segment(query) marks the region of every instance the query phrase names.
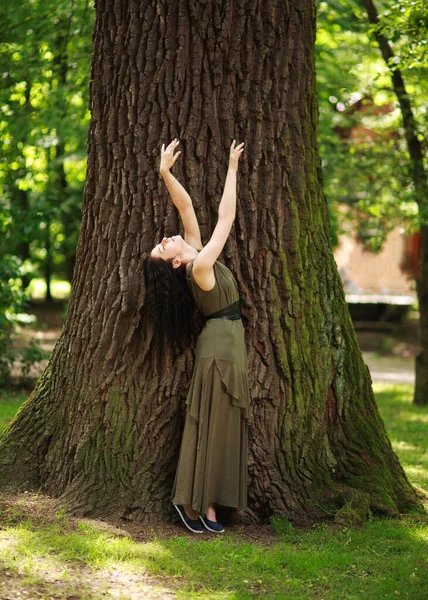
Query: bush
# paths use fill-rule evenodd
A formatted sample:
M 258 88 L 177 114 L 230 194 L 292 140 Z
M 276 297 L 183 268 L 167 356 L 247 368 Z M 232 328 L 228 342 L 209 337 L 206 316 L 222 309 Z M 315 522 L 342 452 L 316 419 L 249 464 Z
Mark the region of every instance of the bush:
M 32 340 L 29 344 L 23 351 L 20 356 L 20 359 L 22 363 L 21 370 L 24 384 L 29 378 L 29 373 L 32 366 L 36 363 L 49 358 L 50 352 L 44 350 L 40 347 L 38 343 Z
M 0 258 L 0 386 L 6 386 L 10 381 L 10 372 L 14 357 L 11 351 L 14 323 L 20 311 L 22 311 L 26 296 L 18 282 L 21 276 L 22 270 L 22 262 L 18 257 L 11 255 L 6 255 Z

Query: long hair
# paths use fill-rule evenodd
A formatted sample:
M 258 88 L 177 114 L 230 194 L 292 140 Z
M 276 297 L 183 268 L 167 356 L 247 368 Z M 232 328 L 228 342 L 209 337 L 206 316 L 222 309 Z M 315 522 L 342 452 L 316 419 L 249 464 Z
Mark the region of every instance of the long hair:
M 151 353 L 154 364 L 159 365 L 165 353 L 171 352 L 176 355 L 190 346 L 201 329 L 203 319 L 197 308 L 194 300 L 188 289 L 186 278 L 185 265 L 174 268 L 171 261 L 152 257 L 148 255 L 144 259 L 145 299 L 144 320 L 147 328 L 151 329 L 152 333 Z

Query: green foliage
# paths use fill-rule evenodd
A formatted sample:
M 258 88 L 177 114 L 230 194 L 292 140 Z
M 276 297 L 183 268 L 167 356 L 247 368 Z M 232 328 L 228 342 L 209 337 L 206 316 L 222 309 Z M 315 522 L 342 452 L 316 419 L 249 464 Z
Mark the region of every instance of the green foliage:
M 428 3 L 424 0 L 397 0 L 393 2 L 383 2 L 380 6 L 381 10 L 378 30 L 384 34 L 394 45 L 395 57 L 391 66 L 407 70 L 418 69 L 422 77 L 427 75 L 424 70 L 428 68 Z
M 8 383 L 13 357 L 11 348 L 14 321 L 22 310 L 25 291 L 36 273 L 43 275 L 47 267 L 53 273 L 63 273 L 70 278 L 80 226 L 82 198 L 86 164 L 86 140 L 89 121 L 89 96 L 90 58 L 92 49 L 93 3 L 87 0 L 35 0 L 31 2 L 6 2 L 0 8 L 0 34 L 2 41 L 0 48 L 0 202 L 0 386 Z M 27 376 L 31 365 L 41 353 L 33 347 L 26 349 L 23 358 L 23 377 Z
M 23 351 L 20 357 L 21 363 L 22 363 L 21 367 L 22 377 L 24 382 L 29 379 L 29 375 L 31 368 L 35 363 L 40 362 L 49 358 L 50 354 L 51 353 L 41 348 L 39 344 L 32 339 L 29 344 Z
M 316 62 L 319 98 L 319 144 L 323 167 L 324 188 L 329 203 L 330 213 L 339 225 L 339 232 L 358 229 L 362 243 L 372 251 L 379 251 L 389 231 L 399 224 L 410 234 L 418 228 L 418 210 L 414 195 L 412 168 L 404 133 L 401 115 L 391 81 L 390 72 L 371 33 L 372 28 L 359 1 L 334 0 L 318 3 L 318 26 L 316 52 Z M 426 104 L 428 78 L 422 68 L 425 60 L 421 53 L 417 68 L 399 57 L 421 138 L 426 139 L 428 129 Z M 401 28 L 401 22 L 420 2 L 405 1 L 406 12 L 402 12 L 402 3 L 383 2 L 378 8 L 397 16 L 396 22 L 385 14 L 380 27 L 394 40 L 394 52 L 413 47 L 409 40 L 413 30 Z M 427 21 L 419 20 L 419 34 L 424 30 L 427 39 Z M 338 207 L 348 206 L 346 211 Z M 424 48 L 422 40 L 418 47 Z
M 10 371 L 14 358 L 11 348 L 12 344 L 13 322 L 17 317 L 18 313 L 22 310 L 25 296 L 17 282 L 20 275 L 21 262 L 17 257 L 10 255 L 0 255 L 0 387 L 6 385 L 9 381 Z
M 2 40 L 0 51 L 0 144 L 1 151 L 0 170 L 0 192 L 2 199 L 0 212 L 7 213 L 9 221 L 3 240 L 9 251 L 43 270 L 48 263 L 58 270 L 73 260 L 80 226 L 82 193 L 85 177 L 87 128 L 89 123 L 88 91 L 93 15 L 93 3 L 86 0 L 69 0 L 63 3 L 56 0 L 35 0 L 31 2 L 3 3 L 0 16 L 0 33 Z M 27 278 L 23 283 L 24 287 L 29 284 Z
M 55 598 L 97 599 L 107 595 L 122 598 L 141 597 L 142 584 L 144 597 L 175 597 L 185 599 L 234 599 L 311 600 L 315 598 L 353 600 L 400 598 L 411 600 L 425 600 L 428 574 L 424 564 L 428 534 L 428 524 L 421 519 L 410 519 L 399 521 L 377 519 L 358 529 L 348 528 L 340 532 L 333 532 L 323 524 L 308 530 L 294 530 L 277 536 L 249 527 L 220 536 L 201 536 L 197 539 L 178 530 L 171 535 L 146 529 L 136 538 L 106 522 L 92 522 L 47 510 L 43 511 L 43 496 L 28 494 L 27 504 L 21 497 L 0 507 L 0 541 L 4 548 L 2 560 L 10 575 L 8 582 L 18 586 L 25 568 L 25 587 L 19 588 L 21 598 L 23 589 L 32 596 L 36 590 L 46 598 L 53 594 L 47 583 L 55 581 Z

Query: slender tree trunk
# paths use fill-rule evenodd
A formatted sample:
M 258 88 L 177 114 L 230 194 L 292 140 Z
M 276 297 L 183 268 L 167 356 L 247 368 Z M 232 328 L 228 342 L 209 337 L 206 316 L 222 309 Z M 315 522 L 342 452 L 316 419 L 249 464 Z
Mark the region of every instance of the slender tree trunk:
M 315 7 L 310 0 L 251 2 L 141 2 L 137 0 L 98 0 L 92 70 L 88 170 L 82 225 L 68 315 L 50 362 L 32 394 L 0 440 L 0 481 L 18 487 L 38 487 L 58 498 L 76 514 L 113 515 L 135 520 L 148 520 L 171 515 L 170 495 L 176 466 L 184 416 L 184 404 L 192 369 L 191 349 L 174 361 L 166 360 L 162 373 L 150 373 L 146 359 L 150 342 L 140 327 L 144 306 L 142 258 L 163 235 L 178 232 L 177 215 L 158 174 L 160 144 L 178 136 L 184 153 L 174 169 L 193 199 L 205 243 L 213 229 L 227 168 L 228 148 L 233 138 L 247 143 L 240 171 L 237 218 L 223 258 L 237 278 L 245 312 L 253 411 L 249 456 L 249 506 L 247 518 L 286 514 L 293 523 L 308 524 L 339 510 L 338 520 L 352 517 L 352 507 L 391 515 L 421 507 L 390 444 L 374 400 L 368 368 L 363 363 L 329 242 L 327 205 L 321 189 L 321 168 L 316 142 L 318 110 L 314 68 Z
M 44 276 L 46 285 L 45 302 L 52 302 L 51 282 L 52 278 L 52 264 L 53 262 L 51 236 L 51 220 L 49 214 L 46 217 L 46 228 L 45 243 L 46 255 L 43 267 Z
M 22 159 L 21 168 L 17 170 L 9 170 L 7 177 L 7 185 L 12 201 L 12 213 L 14 216 L 14 237 L 17 242 L 15 251 L 20 258 L 24 261 L 30 259 L 30 247 L 28 231 L 26 231 L 26 226 L 30 218 L 30 200 L 28 191 L 19 187 L 18 180 L 24 180 L 28 173 L 25 166 L 25 161 L 21 155 L 22 148 L 26 141 L 28 132 L 25 127 L 14 143 L 16 155 L 14 159 Z M 31 102 L 31 82 L 26 80 L 25 91 L 25 101 L 22 109 L 24 118 L 30 119 L 32 109 Z M 22 289 L 26 290 L 31 280 L 31 276 L 24 274 L 21 277 Z
M 30 204 L 27 190 L 17 189 L 16 185 L 15 183 L 16 197 L 16 203 L 19 208 L 19 214 L 28 216 L 30 209 Z M 24 234 L 20 232 L 19 237 L 20 239 L 18 249 L 18 256 L 24 261 L 30 259 L 30 245 L 28 240 Z M 23 274 L 21 277 L 22 289 L 26 290 L 31 280 L 31 276 L 27 274 Z
M 55 149 L 55 182 L 58 195 L 58 201 L 62 209 L 60 215 L 65 240 L 63 244 L 65 259 L 65 270 L 68 281 L 72 281 L 75 263 L 75 244 L 72 243 L 75 238 L 76 225 L 75 212 L 66 202 L 69 196 L 69 190 L 64 165 L 65 151 L 63 130 L 64 122 L 67 117 L 67 107 L 65 101 L 64 95 L 59 95 L 58 98 L 60 104 L 56 107 L 60 115 L 60 122 L 57 128 L 57 134 L 58 140 Z M 69 66 L 67 52 L 68 34 L 70 33 L 64 24 L 60 29 L 61 33 L 56 36 L 54 41 L 55 57 L 54 62 L 58 80 L 58 87 L 64 89 L 67 85 L 67 75 L 69 70 Z M 61 32 L 67 30 L 67 35 Z
M 63 143 L 59 142 L 56 147 L 56 154 L 55 158 L 56 166 L 56 185 L 58 196 L 58 202 L 62 205 L 61 216 L 61 222 L 65 240 L 63 247 L 65 258 L 65 272 L 67 280 L 71 283 L 73 275 L 75 263 L 75 249 L 72 242 L 76 229 L 76 222 L 74 216 L 74 210 L 71 210 L 70 206 L 64 207 L 69 195 L 69 191 L 64 166 L 65 149 Z
M 412 110 L 411 103 L 400 69 L 394 67 L 392 61 L 394 55 L 391 45 L 384 35 L 375 28 L 374 35 L 382 55 L 390 70 L 393 86 L 401 111 L 406 140 L 411 162 L 411 169 L 416 199 L 419 207 L 420 237 L 419 271 L 416 283 L 420 317 L 420 337 L 421 351 L 416 358 L 414 403 L 420 405 L 428 405 L 428 184 L 426 172 L 424 166 L 424 156 L 422 144 L 418 137 L 418 127 Z M 379 26 L 379 16 L 376 8 L 372 0 L 360 0 L 367 12 L 369 22 L 375 26 Z

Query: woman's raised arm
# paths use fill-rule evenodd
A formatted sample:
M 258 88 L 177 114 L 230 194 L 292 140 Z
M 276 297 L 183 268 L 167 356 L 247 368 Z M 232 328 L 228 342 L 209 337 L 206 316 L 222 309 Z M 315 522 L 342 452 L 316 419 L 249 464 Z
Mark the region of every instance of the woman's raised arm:
M 200 252 L 193 265 L 193 275 L 197 284 L 203 289 L 210 290 L 215 283 L 213 270 L 213 266 L 223 248 L 230 233 L 235 218 L 236 210 L 236 177 L 239 159 L 243 151 L 244 142 L 236 146 L 236 141 L 233 140 L 230 150 L 229 161 L 229 165 L 222 197 L 220 203 L 218 213 L 218 221 L 210 240 Z
M 176 138 L 168 145 L 166 149 L 164 144 L 162 144 L 161 152 L 160 171 L 170 194 L 173 202 L 180 214 L 183 224 L 185 232 L 184 238 L 186 242 L 197 250 L 202 249 L 202 245 L 199 226 L 190 196 L 184 188 L 172 174 L 170 170 L 181 153 L 181 150 L 173 154 L 179 142 Z

